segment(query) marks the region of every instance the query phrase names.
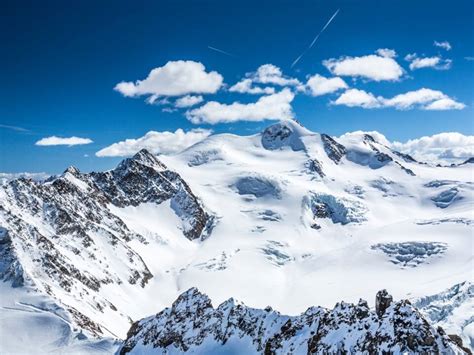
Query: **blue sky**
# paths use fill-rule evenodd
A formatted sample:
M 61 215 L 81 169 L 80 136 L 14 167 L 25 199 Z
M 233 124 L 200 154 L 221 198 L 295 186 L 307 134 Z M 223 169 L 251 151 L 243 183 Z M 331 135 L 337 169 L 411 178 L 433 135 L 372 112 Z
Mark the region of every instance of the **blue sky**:
M 114 143 L 143 136 L 149 131 L 174 131 L 180 127 L 186 132 L 198 128 L 220 132 L 251 134 L 271 124 L 258 117 L 252 123 L 238 117 L 232 122 L 209 124 L 209 119 L 200 117 L 198 125 L 191 122 L 184 113 L 215 101 L 222 105 L 234 103 L 251 104 L 268 95 L 230 92 L 229 88 L 245 77 L 256 78 L 255 72 L 261 65 L 270 64 L 280 69 L 285 80 L 297 80 L 302 85 L 267 85 L 254 79 L 254 87 L 272 87 L 276 94 L 287 89 L 294 97 L 288 104 L 296 118 L 311 130 L 337 135 L 356 130 L 379 131 L 390 140 L 402 141 L 443 132 L 457 132 L 473 136 L 474 3 L 470 1 L 313 1 L 148 1 L 138 2 L 116 1 L 81 1 L 9 2 L 4 6 L 1 26 L 3 80 L 0 110 L 0 172 L 60 172 L 72 164 L 85 171 L 111 168 L 121 157 L 96 157 L 96 152 Z M 202 63 L 205 75 L 215 71 L 224 81 L 214 93 L 199 93 L 188 87 L 190 96 L 202 96 L 203 101 L 192 107 L 175 109 L 175 101 L 189 92 L 170 97 L 162 96 L 152 104 L 144 102 L 151 94 L 127 97 L 114 88 L 118 83 L 144 80 L 152 70 L 181 60 Z M 372 56 L 395 62 L 404 71 L 396 79 L 377 80 L 378 65 L 369 75 L 363 63 L 359 63 L 366 75 L 348 74 L 343 60 Z M 432 89 L 433 101 L 451 105 L 452 109 L 426 110 L 430 102 L 416 103 L 407 108 L 393 97 L 422 89 Z M 314 96 L 306 85 L 308 78 L 317 74 L 329 79 L 339 76 L 347 85 L 325 95 Z M 34 145 L 40 140 L 51 136 L 88 138 L 93 143 L 78 145 Z M 352 89 L 371 94 L 375 101 L 362 107 L 354 107 L 353 92 L 348 93 L 340 105 L 334 104 L 346 91 Z M 307 47 L 337 9 L 341 9 L 314 45 L 292 69 L 291 64 Z M 429 67 L 409 69 L 413 62 L 429 64 L 423 59 L 431 59 Z M 377 49 L 393 49 L 397 54 L 376 54 Z M 451 49 L 435 46 L 434 41 L 449 42 Z M 229 52 L 231 56 L 211 50 L 210 46 Z M 322 63 L 332 58 L 333 66 Z M 157 104 L 162 99 L 169 101 L 166 105 Z M 433 64 L 433 58 L 438 58 L 438 64 Z M 415 53 L 409 60 L 404 58 Z

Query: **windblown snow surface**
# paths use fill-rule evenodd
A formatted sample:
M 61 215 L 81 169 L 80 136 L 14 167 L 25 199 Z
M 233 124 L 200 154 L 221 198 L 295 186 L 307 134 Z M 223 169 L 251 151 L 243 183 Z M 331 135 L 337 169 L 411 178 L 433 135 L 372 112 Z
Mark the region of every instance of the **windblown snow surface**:
M 169 306 L 182 292 L 194 287 L 208 295 L 215 305 L 233 297 L 254 308 L 272 307 L 287 315 L 301 314 L 310 306 L 333 307 L 338 301 L 357 303 L 360 298 L 366 299 L 372 308 L 377 290 L 387 289 L 396 300 L 407 298 L 418 301 L 434 323 L 456 331 L 468 347 L 474 346 L 472 290 L 451 301 L 447 290 L 458 284 L 470 284 L 473 280 L 473 198 L 474 181 L 472 164 L 447 167 L 435 167 L 395 152 L 368 135 L 349 134 L 337 139 L 309 131 L 294 122 L 280 122 L 260 134 L 249 136 L 224 134 L 214 135 L 178 154 L 158 157 L 166 166 L 180 175 L 214 220 L 212 230 L 205 237 L 191 240 L 182 234 L 187 227 L 186 210 L 180 210 L 170 199 L 160 203 L 146 202 L 123 206 L 111 204 L 106 206 L 107 212 L 124 222 L 130 232 L 140 236 L 120 241 L 141 259 L 153 276 L 143 286 L 120 282 L 110 282 L 91 294 L 111 302 L 118 311 L 103 310 L 81 301 L 81 296 L 68 294 L 54 286 L 49 292 L 34 286 L 43 276 L 26 261 L 25 250 L 16 254 L 22 270 L 31 280 L 33 286 L 12 287 L 12 280 L 7 278 L 1 286 L 0 315 L 0 353 L 41 351 L 76 352 L 114 352 L 118 346 L 111 338 L 124 339 L 132 322 L 156 313 Z M 69 323 L 69 314 L 63 309 L 73 307 L 106 330 L 102 340 Z M 102 267 L 117 273 L 117 280 L 126 279 L 119 256 L 106 250 Z M 453 315 L 443 317 L 428 309 L 428 303 L 449 308 Z M 4 204 L 2 193 L 0 220 L 2 227 L 11 206 Z M 92 262 L 81 266 L 93 276 L 99 264 Z M 470 317 L 453 313 L 457 308 Z M 83 182 L 70 179 L 83 189 Z M 425 297 L 440 294 L 445 295 L 429 299 Z

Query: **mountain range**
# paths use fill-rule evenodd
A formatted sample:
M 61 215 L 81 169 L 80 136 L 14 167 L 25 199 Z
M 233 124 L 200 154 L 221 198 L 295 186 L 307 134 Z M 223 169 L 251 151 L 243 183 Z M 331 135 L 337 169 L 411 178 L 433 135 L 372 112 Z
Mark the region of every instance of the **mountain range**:
M 474 301 L 472 239 L 474 188 L 472 160 L 454 166 L 435 166 L 389 148 L 374 135 L 358 132 L 337 138 L 309 131 L 293 120 L 273 124 L 257 135 L 245 136 L 226 134 L 213 135 L 177 154 L 155 156 L 145 149 L 122 161 L 113 171 L 82 173 L 75 166 L 39 182 L 25 177 L 3 182 L 0 188 L 0 251 L 1 303 L 0 314 L 1 352 L 155 353 L 206 352 L 246 353 L 369 352 L 373 351 L 462 353 L 474 347 Z M 379 300 L 388 300 L 384 307 Z

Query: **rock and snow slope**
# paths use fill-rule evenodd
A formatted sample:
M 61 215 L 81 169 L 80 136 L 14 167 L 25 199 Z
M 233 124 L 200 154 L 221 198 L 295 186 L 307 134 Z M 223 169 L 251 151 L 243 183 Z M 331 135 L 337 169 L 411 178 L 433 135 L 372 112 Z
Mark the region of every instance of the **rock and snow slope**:
M 203 354 L 281 354 L 392 353 L 417 354 L 424 353 L 459 354 L 465 353 L 441 328 L 433 328 L 407 300 L 392 303 L 392 298 L 383 290 L 377 294 L 376 310 L 370 310 L 366 301 L 360 299 L 357 304 L 339 303 L 331 310 L 319 307 L 311 307 L 299 316 L 285 316 L 270 308 L 262 310 L 250 308 L 232 299 L 225 301 L 214 309 L 208 296 L 199 292 L 195 287 L 179 296 L 172 306 L 155 315 L 139 321 L 133 324 L 119 352 L 121 355 L 130 354 L 177 354 L 185 352 Z
M 6 294 L 12 286 L 47 297 L 68 315 L 72 329 L 82 329 L 85 336 L 108 336 L 124 338 L 132 322 L 150 315 L 172 303 L 185 290 L 196 286 L 217 304 L 233 296 L 253 307 L 262 308 L 270 305 L 286 314 L 298 314 L 314 304 L 331 308 L 337 301 L 356 302 L 360 297 L 370 300 L 378 290 L 386 288 L 398 299 L 413 299 L 442 292 L 456 284 L 472 280 L 473 197 L 474 183 L 472 163 L 449 167 L 434 167 L 392 150 L 368 134 L 348 134 L 338 139 L 311 132 L 291 120 L 270 126 L 260 134 L 245 137 L 227 134 L 214 135 L 176 155 L 155 157 L 144 150 L 109 172 L 83 174 L 73 168 L 42 183 L 24 179 L 13 180 L 0 187 L 1 264 L 0 273 L 4 281 L 2 292 Z M 11 318 L 11 304 L 1 298 L 0 332 L 7 334 L 9 327 L 4 314 Z M 463 339 L 472 342 L 472 331 L 463 331 Z M 472 319 L 464 319 L 462 329 L 471 329 Z M 472 311 L 471 292 L 463 303 Z

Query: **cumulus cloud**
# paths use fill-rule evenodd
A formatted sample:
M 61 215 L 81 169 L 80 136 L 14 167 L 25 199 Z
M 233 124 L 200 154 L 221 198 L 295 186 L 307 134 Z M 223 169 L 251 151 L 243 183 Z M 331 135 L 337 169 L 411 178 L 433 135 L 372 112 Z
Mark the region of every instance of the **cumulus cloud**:
M 412 108 L 416 105 L 421 105 L 433 102 L 448 97 L 440 91 L 424 88 L 418 90 L 414 91 L 410 91 L 406 93 L 397 95 L 392 98 L 388 99 L 383 99 L 383 105 L 389 107 L 394 107 L 401 110 L 404 110 Z
M 304 90 L 304 87 L 298 79 L 285 76 L 280 68 L 272 64 L 263 64 L 254 72 L 246 73 L 245 78 L 229 88 L 229 92 L 235 92 L 253 94 L 266 94 L 266 95 L 275 93 L 275 88 L 272 86 L 291 87 L 296 87 L 297 90 Z M 263 87 L 254 85 L 259 84 L 264 85 Z
M 51 146 L 64 145 L 68 146 L 83 145 L 93 143 L 92 139 L 86 138 L 82 138 L 73 136 L 73 137 L 64 138 L 62 137 L 53 136 L 49 137 L 46 137 L 39 140 L 35 143 L 35 145 L 40 146 Z
M 465 108 L 465 104 L 456 101 L 450 98 L 445 97 L 432 102 L 424 107 L 425 110 L 460 110 Z
M 198 108 L 191 110 L 186 113 L 186 117 L 192 122 L 196 124 L 201 123 L 218 124 L 216 123 L 243 121 L 261 121 L 267 119 L 288 119 L 293 117 L 293 113 L 291 103 L 294 98 L 294 94 L 290 89 L 286 88 L 277 93 L 259 98 L 259 100 L 253 103 L 244 104 L 239 102 L 235 102 L 231 104 L 224 104 L 214 101 L 208 102 L 204 105 Z
M 228 89 L 231 92 L 245 93 L 252 94 L 273 94 L 276 90 L 272 87 L 263 87 L 253 86 L 253 81 L 249 78 L 245 78 Z
M 376 52 L 379 56 L 391 58 L 393 58 L 397 57 L 397 54 L 395 50 L 386 48 L 380 48 L 382 49 L 378 49 Z
M 439 47 L 444 49 L 448 51 L 452 48 L 450 43 L 448 41 L 444 41 L 438 42 L 439 41 L 434 41 L 433 45 L 437 47 Z
M 375 108 L 381 107 L 381 104 L 379 98 L 376 98 L 374 95 L 363 90 L 355 89 L 348 89 L 335 100 L 336 101 L 330 102 L 334 105 L 342 105 L 350 107 Z
M 310 77 L 309 76 L 306 86 L 308 88 L 309 92 L 312 96 L 319 96 L 335 92 L 339 90 L 349 88 L 345 81 L 338 77 L 327 78 L 318 74 L 316 74 Z
M 179 60 L 181 61 L 169 61 L 164 66 L 153 69 L 149 74 L 146 79 L 133 82 L 121 82 L 116 85 L 114 89 L 127 97 L 135 97 L 145 95 L 150 95 L 151 103 L 161 96 L 179 96 L 189 94 L 198 94 L 213 93 L 217 92 L 222 85 L 224 77 L 215 71 L 207 72 L 205 66 L 199 62 Z
M 301 84 L 298 79 L 288 77 L 284 76 L 280 68 L 272 64 L 266 64 L 260 66 L 255 74 L 251 76 L 252 80 L 257 83 L 266 84 L 272 84 L 280 86 L 296 86 Z
M 462 162 L 474 156 L 474 136 L 468 136 L 455 132 L 447 132 L 410 140 L 404 143 L 395 141 L 391 144 L 392 148 L 411 155 L 417 160 L 438 163 L 457 163 Z
M 333 58 L 323 61 L 323 64 L 332 74 L 340 76 L 345 76 L 360 77 L 375 81 L 396 81 L 400 79 L 404 73 L 403 69 L 394 59 L 392 55 L 396 54 L 390 50 L 384 49 L 379 49 L 376 56 L 375 54 L 358 57 L 347 57 Z
M 115 143 L 96 152 L 96 156 L 101 157 L 119 157 L 130 156 L 144 148 L 155 154 L 170 154 L 179 152 L 189 147 L 194 144 L 199 142 L 208 137 L 212 132 L 211 130 L 201 129 L 193 129 L 187 132 L 181 129 L 177 129 L 175 132 L 163 131 L 165 132 L 150 131 L 142 137 L 135 139 L 128 139 Z
M 412 54 L 408 54 L 404 59 L 410 62 L 409 67 L 411 71 L 423 68 L 431 68 L 439 70 L 446 70 L 450 69 L 452 64 L 452 60 L 448 59 L 444 59 L 440 56 L 426 57 L 418 57 L 416 53 Z
M 363 90 L 353 89 L 346 90 L 339 98 L 331 103 L 334 105 L 343 105 L 351 107 L 373 108 L 392 107 L 401 110 L 406 110 L 416 108 L 427 110 L 459 110 L 465 108 L 464 104 L 456 101 L 440 91 L 426 88 L 421 89 L 400 94 L 390 98 L 384 98 L 380 96 L 376 97 L 372 94 L 368 93 Z
M 202 102 L 203 101 L 203 97 L 199 95 L 199 96 L 186 95 L 186 96 L 180 98 L 176 100 L 175 105 L 176 107 L 181 108 L 190 107 L 198 104 Z

